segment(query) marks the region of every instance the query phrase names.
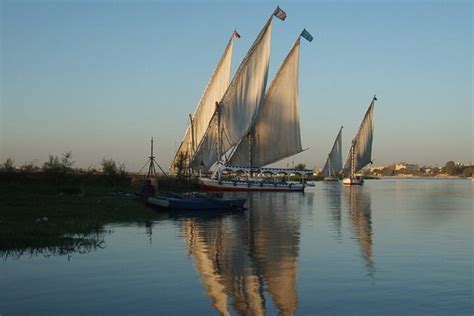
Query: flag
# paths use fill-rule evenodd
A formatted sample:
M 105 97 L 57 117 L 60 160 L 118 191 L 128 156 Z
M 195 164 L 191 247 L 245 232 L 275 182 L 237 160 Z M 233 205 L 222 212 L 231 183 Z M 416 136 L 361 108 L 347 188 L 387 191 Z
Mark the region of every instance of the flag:
M 286 19 L 286 14 L 278 5 L 273 14 L 275 16 L 283 21 Z
M 234 31 L 233 36 L 236 38 L 241 38 L 240 34 L 235 30 Z
M 304 28 L 300 35 L 301 36 L 310 42 L 313 40 L 313 36 L 305 29 Z
M 378 100 L 376 96 L 374 94 L 374 99 L 373 97 L 374 101 L 377 101 Z

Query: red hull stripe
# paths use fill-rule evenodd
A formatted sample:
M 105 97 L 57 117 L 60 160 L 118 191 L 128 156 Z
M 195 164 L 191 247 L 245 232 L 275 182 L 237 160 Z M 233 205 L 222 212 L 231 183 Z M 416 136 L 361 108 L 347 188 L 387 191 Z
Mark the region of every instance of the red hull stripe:
M 238 186 L 233 187 L 215 186 L 211 186 L 200 183 L 199 186 L 200 189 L 208 191 L 242 191 L 247 192 L 252 191 L 256 191 L 263 192 L 261 191 L 270 192 L 303 192 L 305 188 L 296 188 L 290 189 L 291 188 L 286 188 L 256 187 L 236 187 Z

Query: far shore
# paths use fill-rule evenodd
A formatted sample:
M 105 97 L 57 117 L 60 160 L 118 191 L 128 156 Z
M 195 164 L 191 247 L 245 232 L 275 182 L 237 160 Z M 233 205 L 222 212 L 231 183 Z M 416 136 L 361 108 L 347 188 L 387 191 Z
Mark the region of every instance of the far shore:
M 398 175 L 394 176 L 378 176 L 378 178 L 383 179 L 442 179 L 453 179 L 466 180 L 470 180 L 470 178 L 466 178 L 457 176 L 448 176 L 450 175 L 442 176 L 422 176 L 406 175 L 404 176 Z

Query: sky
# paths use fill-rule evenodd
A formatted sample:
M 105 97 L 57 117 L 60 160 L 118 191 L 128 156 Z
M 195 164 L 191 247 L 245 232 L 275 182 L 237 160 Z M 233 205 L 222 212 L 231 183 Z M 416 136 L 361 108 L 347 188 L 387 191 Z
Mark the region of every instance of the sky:
M 234 42 L 233 73 L 277 4 L 288 13 L 286 21 L 274 20 L 272 34 L 269 83 L 299 34 L 304 27 L 315 37 L 312 43 L 302 41 L 300 56 L 300 97 L 302 142 L 307 151 L 285 160 L 278 165 L 304 163 L 309 167 L 322 167 L 340 126 L 343 125 L 343 151 L 345 156 L 373 95 L 377 94 L 373 151 L 374 166 L 400 161 L 443 166 L 448 159 L 468 163 L 473 160 L 473 32 L 472 23 L 473 9 L 471 1 L 278 1 L 122 1 L 102 0 L 11 1 L 1 0 L 0 80 L 0 163 L 12 156 L 18 166 L 29 161 L 41 165 L 49 156 L 71 151 L 77 167 L 99 166 L 104 157 L 124 163 L 128 170 L 137 172 L 147 161 L 150 137 L 155 137 L 155 151 L 159 164 L 166 170 L 185 132 L 189 113 L 193 113 L 232 32 L 237 29 L 242 37 Z

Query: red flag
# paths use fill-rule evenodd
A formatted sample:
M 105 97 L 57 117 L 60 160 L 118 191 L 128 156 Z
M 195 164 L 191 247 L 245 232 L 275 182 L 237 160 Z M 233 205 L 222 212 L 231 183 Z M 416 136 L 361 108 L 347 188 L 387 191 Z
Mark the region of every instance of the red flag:
M 240 34 L 235 30 L 234 31 L 233 36 L 236 38 L 241 38 Z
M 274 16 L 275 16 L 283 21 L 286 19 L 286 14 L 278 5 L 274 12 Z

